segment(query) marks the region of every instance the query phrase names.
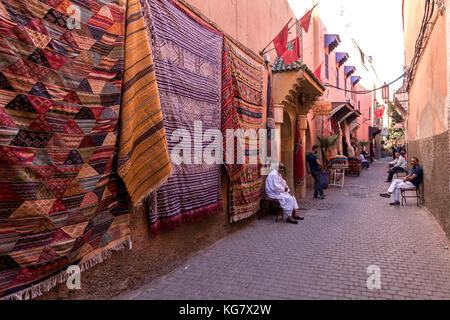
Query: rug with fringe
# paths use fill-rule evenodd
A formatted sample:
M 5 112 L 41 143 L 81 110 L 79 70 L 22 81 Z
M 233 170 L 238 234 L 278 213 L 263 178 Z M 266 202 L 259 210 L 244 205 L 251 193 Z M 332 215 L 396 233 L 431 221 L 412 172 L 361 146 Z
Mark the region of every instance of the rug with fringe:
M 118 118 L 121 98 L 125 18 L 125 1 L 33 0 L 0 0 L 0 297 L 22 299 L 34 298 L 66 279 L 68 266 L 75 265 L 84 270 L 108 257 L 112 252 L 131 245 L 130 236 L 128 203 L 114 164 L 117 153 Z
M 169 156 L 157 83 L 155 79 L 155 73 L 151 51 L 151 44 L 143 16 L 140 0 L 128 0 L 127 21 L 125 44 L 125 61 L 120 124 L 120 139 L 118 172 L 125 183 L 133 205 L 137 206 L 153 191 L 163 184 L 171 174 L 172 170 Z
M 153 59 L 161 102 L 170 155 L 173 157 L 174 150 L 180 155 L 177 148 L 186 147 L 183 151 L 184 162 L 176 163 L 172 160 L 173 174 L 163 186 L 149 200 L 149 213 L 150 229 L 153 234 L 157 234 L 159 230 L 171 228 L 188 221 L 194 221 L 216 213 L 222 209 L 220 182 L 220 165 L 216 163 L 208 164 L 201 157 L 202 151 L 211 144 L 211 139 L 201 140 L 204 133 L 210 129 L 220 130 L 221 73 L 222 35 L 205 26 L 193 18 L 174 2 L 167 0 L 142 0 L 149 31 L 153 37 Z M 194 125 L 196 121 L 201 125 L 195 133 Z M 185 136 L 179 146 L 180 136 Z
M 246 55 L 225 38 L 223 49 L 222 82 L 222 131 L 224 138 L 224 151 L 231 145 L 234 149 L 233 159 L 227 159 L 225 155 L 226 168 L 230 178 L 229 202 L 230 206 L 230 223 L 236 222 L 250 217 L 260 210 L 261 188 L 262 179 L 257 159 L 259 147 L 258 138 L 259 131 L 262 127 L 263 101 L 262 97 L 263 87 L 262 66 Z M 227 135 L 228 129 L 241 130 L 247 136 L 236 137 Z M 244 161 L 239 160 L 237 154 L 237 143 L 241 143 Z

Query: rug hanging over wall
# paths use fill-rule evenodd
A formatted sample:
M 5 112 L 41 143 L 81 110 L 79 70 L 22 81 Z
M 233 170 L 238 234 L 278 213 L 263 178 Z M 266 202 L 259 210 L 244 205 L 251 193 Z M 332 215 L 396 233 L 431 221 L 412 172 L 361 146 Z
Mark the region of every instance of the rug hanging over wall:
M 172 170 L 167 144 L 159 95 L 151 52 L 151 43 L 143 15 L 140 0 L 128 0 L 126 40 L 125 38 L 125 60 L 123 94 L 120 121 L 120 139 L 118 172 L 126 184 L 129 195 L 134 206 L 140 205 L 142 201 L 166 181 L 171 174 Z
M 241 129 L 244 133 L 251 129 L 257 135 L 263 124 L 262 118 L 263 106 L 262 92 L 263 88 L 262 66 L 248 57 L 225 38 L 223 54 L 222 79 L 222 131 L 224 138 L 224 151 L 226 146 L 235 144 L 234 138 L 228 139 L 226 133 L 227 129 Z M 234 164 L 227 164 L 226 168 L 230 178 L 230 219 L 231 223 L 245 219 L 260 211 L 261 187 L 261 177 L 259 164 L 250 164 L 251 157 L 257 156 L 259 145 L 257 139 L 251 138 L 246 141 L 240 140 L 244 146 L 245 164 L 238 164 L 237 157 L 237 149 L 234 155 Z
M 172 158 L 179 140 L 176 135 L 180 133 L 188 137 L 183 138 L 183 145 L 188 148 L 195 146 L 196 150 L 203 150 L 212 143 L 207 139 L 201 143 L 197 140 L 205 131 L 211 129 L 220 130 L 221 72 L 222 48 L 223 36 L 198 22 L 176 4 L 167 0 L 142 0 L 148 25 L 152 25 L 153 39 L 153 56 L 169 149 Z M 184 161 L 180 164 L 172 162 L 173 175 L 149 200 L 149 218 L 151 231 L 155 234 L 161 229 L 171 228 L 188 221 L 198 220 L 203 217 L 217 213 L 222 207 L 220 185 L 220 164 L 206 164 L 195 151 L 183 150 Z M 194 124 L 197 120 L 203 127 L 194 131 Z
M 122 81 L 125 1 L 114 1 L 107 5 L 102 0 L 74 1 L 1 0 L 0 5 L 0 297 L 23 299 L 34 298 L 67 278 L 66 268 L 70 265 L 78 265 L 82 271 L 100 262 L 114 251 L 131 245 L 127 199 L 120 190 L 124 189 L 112 163 L 117 154 L 116 145 Z M 77 9 L 82 21 L 70 18 Z

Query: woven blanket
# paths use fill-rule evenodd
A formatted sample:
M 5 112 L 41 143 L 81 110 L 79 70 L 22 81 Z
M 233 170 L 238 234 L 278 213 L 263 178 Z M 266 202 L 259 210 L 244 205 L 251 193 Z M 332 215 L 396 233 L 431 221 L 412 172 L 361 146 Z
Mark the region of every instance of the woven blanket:
M 247 57 L 229 41 L 225 39 L 223 55 L 222 76 L 222 131 L 224 138 L 224 151 L 228 145 L 234 145 L 236 150 L 235 138 L 227 139 L 226 131 L 230 129 L 246 131 L 253 129 L 257 134 L 263 123 L 262 118 L 263 104 L 262 93 L 263 89 L 262 66 Z M 233 164 L 226 164 L 226 168 L 230 178 L 230 221 L 233 223 L 249 217 L 258 212 L 260 208 L 261 190 L 261 177 L 259 165 L 250 163 L 251 157 L 258 154 L 259 144 L 253 138 L 236 138 L 244 146 L 245 158 L 245 164 L 238 164 L 237 152 L 234 152 Z
M 114 169 L 113 160 L 117 154 L 116 146 L 118 117 L 121 99 L 125 6 L 123 1 L 106 2 L 101 0 L 75 1 L 0 0 L 0 297 L 23 299 L 33 298 L 68 278 L 66 268 L 71 265 L 79 265 L 81 272 L 108 257 L 112 251 L 131 245 L 130 238 L 128 206 L 121 181 Z M 79 9 L 81 22 L 70 18 L 68 11 Z
M 221 59 L 223 36 L 204 26 L 192 18 L 178 6 L 167 0 L 142 0 L 147 21 L 152 26 L 153 36 L 153 57 L 163 113 L 169 149 L 171 155 L 179 140 L 172 137 L 175 130 L 183 130 L 191 136 L 191 143 L 183 140 L 189 148 L 195 144 L 203 150 L 211 141 L 194 141 L 194 121 L 201 121 L 202 133 L 210 129 L 220 130 L 221 70 Z M 222 207 L 220 185 L 220 164 L 207 164 L 202 161 L 198 165 L 194 161 L 194 151 L 190 156 L 186 156 L 191 164 L 186 161 L 180 164 L 172 162 L 173 174 L 149 201 L 150 231 L 155 234 L 162 229 L 172 228 L 187 221 L 193 221 L 218 212 Z
M 120 139 L 118 172 L 126 184 L 128 192 L 134 205 L 139 205 L 143 199 L 167 180 L 172 171 L 168 150 L 159 95 L 151 53 L 151 46 L 147 29 L 142 12 L 142 7 L 139 0 L 128 0 L 124 79 L 120 124 Z

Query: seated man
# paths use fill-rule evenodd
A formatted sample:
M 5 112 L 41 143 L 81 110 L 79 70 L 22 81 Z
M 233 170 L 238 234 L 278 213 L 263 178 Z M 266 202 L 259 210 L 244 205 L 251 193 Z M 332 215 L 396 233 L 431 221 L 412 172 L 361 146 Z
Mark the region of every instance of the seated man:
M 364 154 L 361 151 L 360 157 L 359 155 L 361 162 L 361 168 L 365 168 L 364 167 L 368 169 L 370 168 L 370 164 L 368 160 L 366 159 Z
M 279 166 L 278 173 L 276 170 L 272 170 L 268 176 L 266 182 L 266 193 L 269 198 L 274 200 L 278 200 L 282 209 L 284 214 L 288 216 L 287 223 L 298 224 L 298 220 L 305 220 L 296 214 L 296 210 L 299 208 L 297 202 L 296 198 L 291 194 L 289 188 L 280 173 L 285 171 L 284 164 L 280 163 Z
M 395 161 L 389 163 L 389 169 L 388 173 L 389 173 L 387 180 L 384 182 L 392 182 L 393 177 L 395 173 L 399 172 L 403 172 L 406 171 L 406 161 L 404 157 L 397 152 L 395 154 L 396 160 L 393 160 Z
M 394 202 L 389 205 L 396 206 L 400 205 L 399 197 L 400 189 L 419 188 L 419 187 L 423 180 L 423 171 L 419 163 L 419 159 L 415 157 L 411 159 L 411 164 L 412 168 L 409 175 L 403 179 L 395 179 L 392 183 L 387 193 L 380 194 L 381 197 L 390 198 L 393 193 L 394 195 Z

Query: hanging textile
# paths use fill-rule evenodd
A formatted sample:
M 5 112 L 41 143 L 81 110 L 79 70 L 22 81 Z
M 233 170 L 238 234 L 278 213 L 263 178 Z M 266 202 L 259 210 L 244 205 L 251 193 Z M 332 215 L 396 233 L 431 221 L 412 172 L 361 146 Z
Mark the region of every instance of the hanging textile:
M 175 130 L 186 130 L 194 140 L 194 121 L 201 121 L 202 133 L 210 129 L 220 130 L 221 70 L 223 35 L 213 31 L 192 18 L 176 4 L 168 0 L 143 0 L 143 12 L 153 36 L 153 57 L 164 120 L 170 155 L 178 143 L 172 136 Z M 191 164 L 184 162 L 180 164 L 172 163 L 173 174 L 149 201 L 149 212 L 150 230 L 154 235 L 162 229 L 172 228 L 187 221 L 193 221 L 218 212 L 222 207 L 220 185 L 220 164 L 195 164 L 193 151 L 190 157 Z M 203 149 L 211 143 L 204 140 L 200 145 Z M 199 142 L 195 142 L 187 147 L 199 146 Z
M 349 127 L 346 121 L 344 121 L 342 122 L 343 126 L 343 132 L 345 139 L 345 143 L 347 150 L 347 154 L 345 154 L 346 156 L 351 157 L 355 157 L 355 151 L 353 147 L 352 146 L 350 138 L 350 132 Z
M 274 109 L 274 105 L 272 95 L 272 81 L 271 76 L 269 73 L 268 79 L 267 100 L 266 99 L 267 107 L 266 119 L 267 139 L 267 152 L 268 158 L 272 156 L 271 151 L 272 143 L 272 139 L 275 137 L 272 137 L 272 133 L 271 129 L 275 129 Z
M 305 158 L 303 150 L 302 142 L 301 133 L 299 126 L 299 121 L 297 121 L 296 128 L 295 140 L 294 153 L 294 176 L 295 182 L 298 186 L 299 185 L 303 183 L 304 176 L 305 174 L 304 170 L 305 162 Z
M 225 38 L 223 55 L 222 82 L 223 87 L 222 98 L 222 132 L 224 136 L 224 151 L 227 145 L 234 145 L 234 138 L 227 142 L 226 135 L 227 129 L 240 129 L 244 132 L 253 129 L 257 135 L 259 130 L 262 126 L 262 93 L 263 87 L 262 66 L 251 60 Z M 249 164 L 250 157 L 258 154 L 258 143 L 250 137 L 246 142 L 241 139 L 241 144 L 245 145 L 245 164 L 238 164 L 235 158 L 233 164 L 227 164 L 226 168 L 230 178 L 230 222 L 236 222 L 248 218 L 259 211 L 259 204 L 261 197 L 261 178 L 260 169 L 257 164 Z
M 124 80 L 121 115 L 119 158 L 118 171 L 125 183 L 133 205 L 137 206 L 153 191 L 167 181 L 172 169 L 169 156 L 158 89 L 155 79 L 155 72 L 151 55 L 150 38 L 142 13 L 142 8 L 139 0 L 128 0 L 127 24 L 125 50 L 125 57 Z
M 127 198 L 113 163 L 117 155 L 116 145 L 122 82 L 125 2 L 113 2 L 106 5 L 100 0 L 91 0 L 82 5 L 82 21 L 73 21 L 68 18 L 66 9 L 71 5 L 78 7 L 79 1 L 59 1 L 1 0 L 0 5 L 0 237 L 0 297 L 22 299 L 34 298 L 67 279 L 66 267 L 76 264 L 83 271 L 110 256 L 111 251 L 131 246 Z

